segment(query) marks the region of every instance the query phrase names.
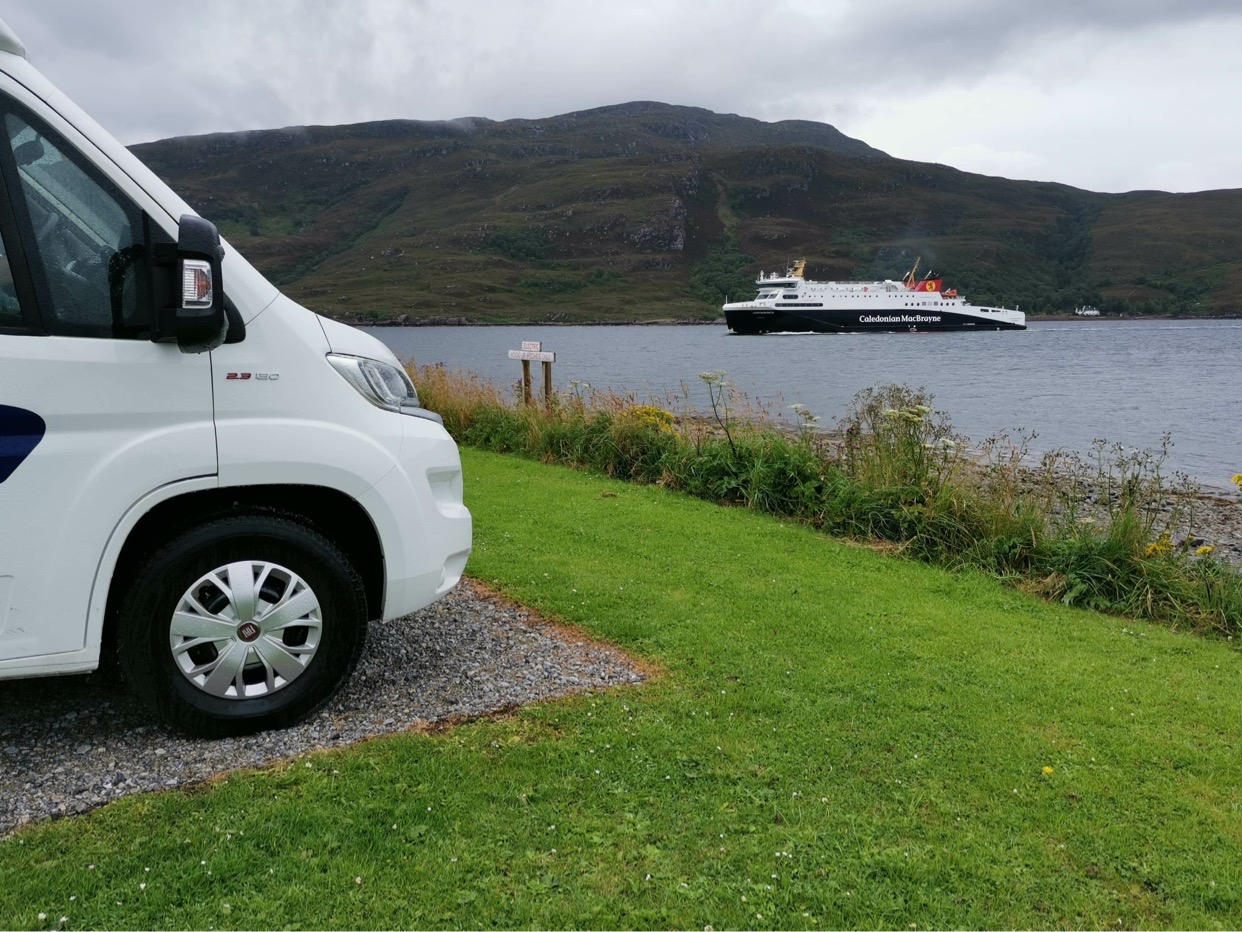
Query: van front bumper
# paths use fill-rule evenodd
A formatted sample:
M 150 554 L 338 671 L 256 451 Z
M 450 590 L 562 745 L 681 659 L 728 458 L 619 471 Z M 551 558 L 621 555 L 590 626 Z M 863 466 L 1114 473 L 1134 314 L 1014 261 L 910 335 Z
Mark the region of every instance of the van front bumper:
M 402 416 L 403 437 L 396 465 L 360 499 L 372 516 L 381 537 L 385 563 L 385 588 L 382 618 L 389 621 L 427 606 L 450 591 L 459 581 L 471 550 L 472 518 L 463 501 L 463 477 L 460 457 L 455 442 L 440 425 L 426 418 Z

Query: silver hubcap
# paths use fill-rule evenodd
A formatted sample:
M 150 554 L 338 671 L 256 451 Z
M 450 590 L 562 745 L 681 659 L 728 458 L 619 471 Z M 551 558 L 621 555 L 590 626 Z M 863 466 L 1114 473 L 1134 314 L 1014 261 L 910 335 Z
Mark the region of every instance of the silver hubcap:
M 235 562 L 206 573 L 184 593 L 171 620 L 169 644 L 176 664 L 188 681 L 209 695 L 229 699 L 248 699 L 267 695 L 286 687 L 306 670 L 320 645 L 322 626 L 321 609 L 315 593 L 297 574 L 277 564 L 260 561 Z

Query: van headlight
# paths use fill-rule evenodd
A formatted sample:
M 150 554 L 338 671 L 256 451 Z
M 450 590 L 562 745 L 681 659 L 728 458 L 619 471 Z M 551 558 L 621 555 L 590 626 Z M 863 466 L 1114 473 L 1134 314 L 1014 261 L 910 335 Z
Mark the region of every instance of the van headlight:
M 326 356 L 332 367 L 365 398 L 377 407 L 394 412 L 408 414 L 441 422 L 440 416 L 421 407 L 415 387 L 404 369 L 390 363 L 365 357 L 331 353 Z

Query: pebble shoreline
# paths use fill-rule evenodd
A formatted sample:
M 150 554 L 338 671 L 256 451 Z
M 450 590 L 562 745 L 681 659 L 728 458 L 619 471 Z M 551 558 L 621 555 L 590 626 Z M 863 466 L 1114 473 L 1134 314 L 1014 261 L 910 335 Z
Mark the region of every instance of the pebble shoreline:
M 616 649 L 538 618 L 525 608 L 496 597 L 477 584 L 465 581 L 439 603 L 395 621 L 371 626 L 362 658 L 346 686 L 322 711 L 296 727 L 239 738 L 208 740 L 187 738 L 156 724 L 116 677 L 92 676 L 0 681 L 0 836 L 30 822 L 79 814 L 126 795 L 192 785 L 233 769 L 266 767 L 312 751 L 342 747 L 366 738 L 403 732 L 427 725 L 503 711 L 530 702 L 645 681 L 647 673 L 641 664 Z
M 1193 550 L 1202 544 L 1214 547 L 1213 556 L 1220 561 L 1242 568 L 1242 502 L 1225 492 L 1196 495 L 1191 518 L 1173 529 L 1174 542 L 1186 541 L 1189 549 Z

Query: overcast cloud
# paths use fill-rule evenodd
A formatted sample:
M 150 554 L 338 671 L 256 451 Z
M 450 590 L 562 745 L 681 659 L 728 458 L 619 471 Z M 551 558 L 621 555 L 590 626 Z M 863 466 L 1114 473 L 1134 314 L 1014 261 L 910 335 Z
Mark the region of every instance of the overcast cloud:
M 231 0 L 194 4 L 144 0 L 27 0 L 0 13 L 27 45 L 32 62 L 125 143 L 198 133 L 388 119 L 535 118 L 644 98 L 766 119 L 820 120 L 895 156 L 1014 178 L 1056 181 L 1098 191 L 1146 189 L 1185 191 L 1242 187 L 1242 123 L 1235 98 L 1242 83 L 1242 5 L 1235 0 L 943 0 L 611 0 Z

